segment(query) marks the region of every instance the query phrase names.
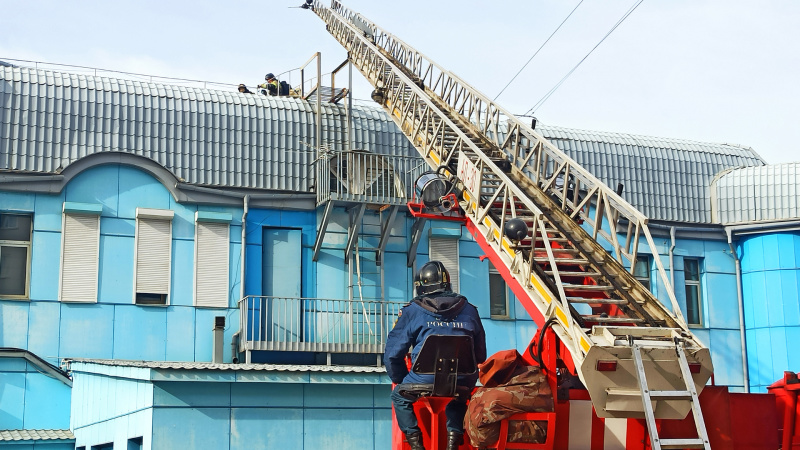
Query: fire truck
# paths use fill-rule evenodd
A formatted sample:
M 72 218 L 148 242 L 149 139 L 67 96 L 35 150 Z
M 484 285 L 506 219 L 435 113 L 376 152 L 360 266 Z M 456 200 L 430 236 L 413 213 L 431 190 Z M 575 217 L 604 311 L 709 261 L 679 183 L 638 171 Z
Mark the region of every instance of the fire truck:
M 773 385 L 772 394 L 739 394 L 709 384 L 714 372 L 709 350 L 692 334 L 683 316 L 662 263 L 655 257 L 660 284 L 665 287 L 669 309 L 633 277 L 629 269 L 635 266 L 640 241 L 655 249 L 647 218 L 611 189 L 536 132 L 533 125 L 514 115 L 406 43 L 335 0 L 327 7 L 318 0 L 307 0 L 303 6 L 322 18 L 330 34 L 348 51 L 348 59 L 373 86 L 372 98 L 386 111 L 432 169 L 424 185 L 440 180 L 447 189 L 424 203 L 410 203 L 409 208 L 418 219 L 412 233 L 420 233 L 426 219 L 444 217 L 461 221 L 540 328 L 524 357 L 529 364 L 540 366 L 554 395 L 554 411 L 509 418 L 546 423 L 546 441 L 533 444 L 507 443 L 502 435 L 495 448 L 584 449 L 800 449 L 797 394 L 800 386 L 794 373 Z M 443 448 L 441 410 L 432 399 L 421 399 L 417 405 L 427 449 Z M 395 450 L 408 448 L 395 424 L 392 443 Z

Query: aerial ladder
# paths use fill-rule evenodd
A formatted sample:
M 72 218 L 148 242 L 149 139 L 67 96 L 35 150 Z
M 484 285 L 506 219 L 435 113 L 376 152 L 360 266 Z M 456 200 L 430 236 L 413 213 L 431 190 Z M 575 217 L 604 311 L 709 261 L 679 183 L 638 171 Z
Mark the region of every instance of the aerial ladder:
M 671 308 L 667 308 L 627 270 L 635 266 L 640 240 L 653 249 L 657 247 L 647 227 L 648 219 L 612 190 L 518 118 L 410 46 L 335 0 L 327 7 L 318 0 L 307 0 L 307 5 L 326 23 L 327 29 L 348 52 L 349 60 L 375 88 L 371 97 L 383 107 L 433 170 L 448 174 L 455 179 L 467 228 L 544 334 L 550 328 L 559 342 L 545 351 L 560 353 L 561 373 L 577 376 L 588 392 L 596 415 L 603 418 L 636 418 L 644 420 L 651 449 L 710 448 L 698 397 L 713 371 L 709 350 L 690 332 L 660 259 L 654 257 L 660 282 Z M 658 420 L 683 419 L 692 412 L 697 436 L 678 439 L 659 438 Z M 507 224 L 524 222 L 528 232 L 510 234 Z

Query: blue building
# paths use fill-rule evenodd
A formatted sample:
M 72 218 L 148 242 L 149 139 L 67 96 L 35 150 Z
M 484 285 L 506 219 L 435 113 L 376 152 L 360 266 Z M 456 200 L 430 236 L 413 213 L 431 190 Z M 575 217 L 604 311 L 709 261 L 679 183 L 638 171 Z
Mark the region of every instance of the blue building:
M 64 73 L 0 65 L 0 443 L 26 448 L 133 449 L 210 448 L 387 448 L 391 433 L 390 386 L 380 361 L 385 337 L 400 307 L 410 299 L 413 269 L 430 258 L 444 261 L 454 276 L 454 285 L 477 306 L 484 319 L 490 353 L 509 348 L 525 349 L 537 329 L 468 234 L 456 222 L 432 221 L 418 230 L 405 205 L 424 166 L 413 147 L 379 108 L 356 104 L 349 120 L 346 108 L 326 102 L 319 115 L 308 101 Z M 714 357 L 716 383 L 738 390 L 762 391 L 786 370 L 800 371 L 800 357 L 789 345 L 800 333 L 800 210 L 797 199 L 800 164 L 769 166 L 751 148 L 541 126 L 540 132 L 608 185 L 623 184 L 623 197 L 650 218 L 656 249 L 642 243 L 634 275 L 662 298 L 653 262 L 660 257 L 672 280 L 685 315 Z

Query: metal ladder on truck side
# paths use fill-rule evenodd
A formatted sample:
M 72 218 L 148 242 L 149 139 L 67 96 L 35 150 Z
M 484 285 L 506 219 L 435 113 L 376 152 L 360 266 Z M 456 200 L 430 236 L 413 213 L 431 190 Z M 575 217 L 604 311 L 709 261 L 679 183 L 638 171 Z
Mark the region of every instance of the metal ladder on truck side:
M 564 346 L 569 350 L 572 367 L 588 390 L 598 417 L 646 417 L 645 399 L 640 376 L 647 377 L 647 386 L 660 391 L 679 390 L 693 384 L 698 393 L 713 372 L 709 352 L 689 331 L 660 260 L 654 260 L 669 297 L 674 315 L 624 268 L 634 266 L 640 238 L 646 240 L 651 249 L 656 248 L 645 217 L 613 191 L 528 126 L 458 78 L 394 36 L 333 0 L 330 9 L 317 0 L 310 7 L 327 24 L 327 29 L 349 53 L 349 60 L 375 88 L 371 97 L 383 107 L 433 170 L 444 166 L 457 177 L 462 193 L 461 206 L 468 220 L 466 226 L 539 326 L 549 321 Z M 697 398 L 654 399 L 653 417 L 659 419 L 681 419 L 698 407 Z M 632 341 L 667 338 L 673 356 L 659 348 L 653 357 L 641 358 L 643 370 L 637 377 Z M 505 234 L 505 222 L 520 218 L 530 229 L 524 239 L 512 240 Z M 678 346 L 684 348 L 692 372 L 687 379 L 676 352 Z M 601 238 L 613 249 L 609 253 L 600 242 Z

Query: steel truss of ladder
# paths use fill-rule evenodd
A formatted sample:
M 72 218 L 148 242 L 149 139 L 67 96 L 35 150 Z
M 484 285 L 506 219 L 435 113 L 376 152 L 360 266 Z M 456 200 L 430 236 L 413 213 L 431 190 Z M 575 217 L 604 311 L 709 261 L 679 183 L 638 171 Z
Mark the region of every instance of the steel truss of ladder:
M 636 375 L 630 337 L 665 333 L 679 337 L 690 360 L 701 369 L 691 377 L 697 391 L 709 380 L 712 368 L 708 350 L 690 334 L 660 259 L 654 258 L 662 285 L 666 289 L 674 314 L 664 306 L 625 269 L 634 267 L 640 239 L 644 239 L 652 250 L 657 248 L 647 226 L 647 219 L 621 197 L 514 116 L 410 46 L 333 0 L 330 9 L 316 0 L 312 10 L 326 23 L 328 30 L 349 53 L 349 59 L 374 87 L 373 98 L 380 103 L 432 168 L 444 166 L 459 179 L 468 228 L 539 325 L 552 318 L 557 323 L 552 327 L 570 353 L 575 370 L 588 389 L 599 417 L 644 417 L 641 388 Z M 676 390 L 684 383 L 678 364 L 648 364 L 648 371 L 655 371 L 662 382 Z M 505 235 L 504 224 L 513 217 L 527 222 L 530 231 L 524 239 L 514 242 Z M 695 400 L 669 403 L 676 408 L 655 408 L 655 418 L 677 418 L 695 407 Z M 598 368 L 603 361 L 615 362 L 616 372 L 601 372 Z M 602 238 L 613 249 L 610 253 L 598 242 Z M 676 361 L 676 353 L 666 359 Z M 671 411 L 661 417 L 660 410 Z

